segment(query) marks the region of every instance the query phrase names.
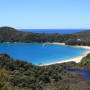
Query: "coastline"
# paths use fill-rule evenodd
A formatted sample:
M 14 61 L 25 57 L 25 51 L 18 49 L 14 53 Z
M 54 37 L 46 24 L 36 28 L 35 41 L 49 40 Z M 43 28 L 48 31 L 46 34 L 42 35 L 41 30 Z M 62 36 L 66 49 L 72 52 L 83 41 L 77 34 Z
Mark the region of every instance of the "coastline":
M 73 62 L 77 63 L 81 62 L 82 58 L 85 57 L 89 52 L 90 54 L 90 46 L 81 46 L 77 45 L 75 46 L 71 46 L 77 48 L 83 48 L 87 50 L 79 56 L 68 59 L 57 61 L 59 62 L 54 62 L 46 64 L 38 65 L 41 66 L 45 66 L 55 64 L 64 63 L 73 61 Z M 65 45 L 65 43 L 62 43 L 54 42 L 52 43 L 48 43 L 50 44 L 63 45 Z M 67 44 L 67 46 L 68 46 L 68 45 Z
M 82 58 L 85 57 L 89 52 L 90 54 L 90 46 L 84 46 L 74 45 L 76 46 L 72 46 L 70 47 L 78 48 L 82 48 L 86 49 L 86 51 L 80 55 L 76 57 L 73 57 L 69 59 L 59 60 L 56 62 L 54 62 L 46 64 L 36 65 L 39 66 L 45 66 L 55 64 L 64 63 L 73 61 L 73 62 L 77 63 L 81 62 Z M 52 43 L 47 42 L 46 44 L 52 44 L 61 45 L 65 45 L 65 43 L 54 42 Z M 18 42 L 13 42 L 16 44 Z M 10 42 L 5 42 L 8 43 L 12 43 Z M 65 46 L 69 46 L 71 45 L 67 45 Z

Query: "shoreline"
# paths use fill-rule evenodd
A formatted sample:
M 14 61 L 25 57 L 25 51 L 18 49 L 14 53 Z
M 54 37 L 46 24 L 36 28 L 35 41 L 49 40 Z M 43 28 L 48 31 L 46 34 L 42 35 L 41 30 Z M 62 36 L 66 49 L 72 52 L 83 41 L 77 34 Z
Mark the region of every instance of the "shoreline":
M 81 46 L 78 45 L 74 46 L 70 46 L 72 47 L 79 48 L 83 48 L 87 50 L 79 56 L 70 58 L 70 59 L 61 60 L 59 61 L 46 64 L 38 65 L 41 66 L 46 66 L 55 64 L 64 63 L 71 62 L 72 61 L 76 63 L 82 62 L 81 61 L 83 57 L 84 59 L 85 55 L 86 57 L 89 52 L 90 54 L 90 46 Z M 48 43 L 50 44 L 63 45 L 65 45 L 65 43 L 62 43 L 54 42 L 52 43 Z M 69 46 L 68 44 L 67 46 Z
M 46 44 L 52 44 L 61 45 L 70 46 L 76 48 L 82 48 L 86 49 L 86 51 L 80 55 L 75 57 L 73 57 L 69 59 L 60 60 L 59 62 L 59 60 L 56 62 L 54 62 L 46 64 L 40 64 L 42 65 L 35 64 L 38 66 L 45 66 L 55 64 L 64 63 L 74 61 L 76 63 L 82 62 L 81 61 L 83 57 L 85 57 L 89 52 L 90 54 L 90 46 L 83 46 L 75 45 L 73 46 L 69 45 L 65 45 L 65 43 L 53 42 L 54 43 L 46 42 Z M 13 42 L 16 44 L 18 42 Z M 12 43 L 10 42 L 5 42 L 8 43 Z

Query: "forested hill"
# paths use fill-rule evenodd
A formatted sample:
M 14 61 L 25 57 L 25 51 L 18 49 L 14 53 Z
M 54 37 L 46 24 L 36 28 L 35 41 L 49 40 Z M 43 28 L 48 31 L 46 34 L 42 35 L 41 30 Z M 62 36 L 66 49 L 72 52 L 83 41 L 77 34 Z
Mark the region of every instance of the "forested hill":
M 89 39 L 90 39 L 90 30 L 86 30 L 79 32 L 78 32 L 71 35 L 75 35 L 77 37 L 83 39 L 81 38 L 86 39 L 84 38 Z
M 70 34 L 66 34 L 64 35 L 56 33 L 55 34 L 45 33 L 39 33 L 25 32 L 20 31 L 10 27 L 0 27 L 0 42 L 28 42 L 26 43 L 31 42 L 63 42 L 70 45 L 90 45 L 90 30 L 87 30 L 76 33 Z
M 71 45 L 83 45 L 90 46 L 90 30 L 85 30 L 80 32 L 79 32 L 71 34 L 72 35 L 68 35 L 68 39 L 67 37 L 65 43 Z M 66 34 L 66 36 L 67 36 L 67 35 Z M 64 37 L 65 37 L 65 36 L 64 35 Z
M 63 40 L 62 37 L 62 35 L 58 34 L 44 34 L 46 33 L 41 34 L 39 33 L 25 32 L 20 31 L 13 28 L 7 27 L 1 27 L 0 30 L 0 42 L 51 42 L 55 41 L 59 42 Z

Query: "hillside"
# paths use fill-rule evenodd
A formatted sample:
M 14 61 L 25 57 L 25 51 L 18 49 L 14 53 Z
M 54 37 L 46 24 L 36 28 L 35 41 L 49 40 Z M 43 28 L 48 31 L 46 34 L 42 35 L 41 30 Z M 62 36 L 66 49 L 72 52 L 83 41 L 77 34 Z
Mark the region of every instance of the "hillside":
M 70 45 L 79 45 L 90 46 L 90 30 L 85 30 L 80 32 L 79 32 L 67 35 L 63 35 L 65 44 Z
M 41 34 L 38 33 L 24 32 L 8 27 L 1 27 L 0 30 L 0 42 L 52 42 L 57 41 L 58 42 L 63 40 L 62 35 L 58 34 L 43 34 L 45 33 Z
M 51 65 L 47 66 L 36 66 L 30 63 L 25 62 L 17 60 L 14 60 L 7 55 L 5 54 L 1 54 L 0 57 L 0 90 L 82 90 L 83 87 L 83 90 L 89 90 L 90 88 L 90 81 L 84 79 L 76 72 L 72 73 L 72 72 L 67 71 L 67 69 L 78 68 L 79 70 L 79 68 L 81 69 L 83 65 L 83 69 L 84 67 L 83 63 L 82 65 L 80 62 L 80 65 L 75 64 L 77 63 L 72 62 L 60 64 Z M 90 60 L 90 58 L 88 56 L 90 56 L 90 53 L 86 58 L 85 56 L 85 58 Z
M 90 30 L 86 30 L 81 32 L 70 34 L 65 34 L 65 35 L 54 33 L 56 34 L 41 33 L 42 34 L 39 33 L 25 32 L 20 31 L 10 27 L 0 27 L 0 42 L 27 42 L 25 43 L 34 42 L 61 42 L 65 43 L 69 45 L 90 45 Z
M 78 39 L 80 39 L 84 41 L 85 39 L 88 43 L 89 40 L 90 43 L 90 30 L 84 30 L 84 31 L 72 34 L 73 35 Z
M 84 57 L 80 63 L 83 68 L 83 66 L 89 69 L 90 71 L 90 54 L 89 54 L 85 57 Z
M 20 31 L 10 27 L 1 27 L 0 30 L 0 42 L 27 42 L 25 43 L 34 42 L 63 42 L 69 45 L 90 45 L 90 30 L 86 30 L 81 32 L 70 34 L 65 34 L 65 35 L 54 33 L 56 34 L 41 33 L 42 34 L 39 33 L 25 32 Z

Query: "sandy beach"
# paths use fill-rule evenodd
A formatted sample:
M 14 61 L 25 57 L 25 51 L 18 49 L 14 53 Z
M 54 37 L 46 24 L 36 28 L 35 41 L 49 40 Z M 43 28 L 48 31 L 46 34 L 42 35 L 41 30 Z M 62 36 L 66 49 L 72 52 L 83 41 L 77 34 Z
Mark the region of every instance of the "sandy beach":
M 71 47 L 80 48 L 85 48 L 87 50 L 79 56 L 68 59 L 64 60 L 60 60 L 60 62 L 58 59 L 58 62 L 54 62 L 46 64 L 41 65 L 39 66 L 43 66 L 46 65 L 44 66 L 48 65 L 60 63 L 63 63 L 73 61 L 77 63 L 79 63 L 82 59 L 84 57 L 89 53 L 90 53 L 90 46 L 80 46 L 76 45 L 78 46 L 73 46 Z M 64 45 L 66 44 L 64 43 L 60 43 L 54 42 L 50 44 Z

